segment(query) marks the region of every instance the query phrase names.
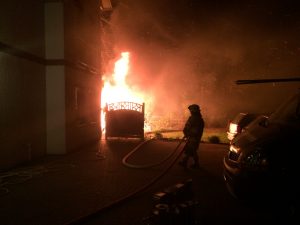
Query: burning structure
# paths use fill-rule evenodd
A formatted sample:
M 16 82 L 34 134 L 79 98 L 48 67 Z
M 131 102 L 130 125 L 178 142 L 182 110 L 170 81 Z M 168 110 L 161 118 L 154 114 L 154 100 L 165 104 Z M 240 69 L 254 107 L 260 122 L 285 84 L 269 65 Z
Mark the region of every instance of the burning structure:
M 107 140 L 108 137 L 135 137 L 144 138 L 145 116 L 145 105 L 144 100 L 145 98 L 141 92 L 132 90 L 127 84 L 126 80 L 129 70 L 129 52 L 123 52 L 118 60 L 115 62 L 113 74 L 103 77 L 103 87 L 101 97 L 101 118 L 102 132 Z
M 105 122 L 106 126 L 105 139 L 109 137 L 138 137 L 144 139 L 144 103 L 140 104 L 133 102 L 118 102 L 116 103 L 111 103 L 106 105 L 105 110 Z

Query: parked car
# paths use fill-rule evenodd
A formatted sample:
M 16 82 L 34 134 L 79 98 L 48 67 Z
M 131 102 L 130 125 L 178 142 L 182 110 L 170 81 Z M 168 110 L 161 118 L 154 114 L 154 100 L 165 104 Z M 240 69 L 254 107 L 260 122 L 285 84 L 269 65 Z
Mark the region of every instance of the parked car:
M 299 178 L 298 169 L 299 161 L 298 152 L 300 149 L 300 90 L 283 103 L 268 117 L 260 116 L 248 125 L 246 129 L 230 141 L 228 154 L 224 158 L 224 181 L 230 193 L 236 198 L 252 200 L 257 199 L 262 200 L 269 197 L 276 199 L 282 204 L 293 205 L 298 211 L 299 199 Z
M 243 131 L 247 125 L 253 121 L 258 117 L 258 115 L 253 113 L 245 113 L 241 112 L 243 113 L 238 113 L 229 123 L 227 133 L 227 137 L 229 141 L 232 141 L 234 137 L 235 137 Z

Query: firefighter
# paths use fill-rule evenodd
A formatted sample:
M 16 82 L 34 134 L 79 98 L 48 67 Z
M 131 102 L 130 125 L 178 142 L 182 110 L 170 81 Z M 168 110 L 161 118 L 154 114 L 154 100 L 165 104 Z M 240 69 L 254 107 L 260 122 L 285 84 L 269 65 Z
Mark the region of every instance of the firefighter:
M 191 104 L 188 108 L 190 112 L 190 116 L 186 122 L 183 131 L 185 140 L 186 139 L 187 140 L 183 150 L 184 155 L 182 159 L 179 163 L 179 165 L 184 166 L 182 167 L 187 168 L 189 159 L 192 158 L 194 162 L 194 164 L 190 168 L 197 169 L 200 167 L 199 164 L 198 150 L 201 139 L 203 134 L 204 126 L 204 121 L 201 114 L 199 105 L 195 104 Z

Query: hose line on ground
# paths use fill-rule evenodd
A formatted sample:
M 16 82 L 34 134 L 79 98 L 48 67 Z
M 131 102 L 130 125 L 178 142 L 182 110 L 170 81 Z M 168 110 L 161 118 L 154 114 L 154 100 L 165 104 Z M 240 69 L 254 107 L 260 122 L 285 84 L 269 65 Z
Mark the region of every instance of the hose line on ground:
M 182 154 L 184 151 L 183 152 L 184 147 L 179 153 L 168 167 L 161 173 L 157 176 L 153 178 L 150 182 L 144 185 L 137 190 L 110 203 L 87 215 L 83 216 L 65 224 L 66 225 L 79 225 L 92 219 L 97 217 L 101 213 L 111 208 L 120 204 L 142 192 L 159 180 L 162 177 L 170 170 Z M 183 137 L 175 149 L 174 152 L 179 148 L 184 139 Z M 140 144 L 139 146 L 143 145 L 144 144 Z
M 147 140 L 141 143 L 137 146 L 122 159 L 122 162 L 126 167 L 138 169 L 149 168 L 157 166 L 162 164 L 168 160 L 174 155 L 181 144 L 184 140 L 184 138 L 182 138 L 177 146 L 167 157 L 160 161 L 155 163 L 149 164 L 145 164 L 141 165 L 131 164 L 127 162 L 128 158 L 134 153 L 140 149 L 141 149 L 142 146 L 152 140 L 154 139 L 151 139 Z

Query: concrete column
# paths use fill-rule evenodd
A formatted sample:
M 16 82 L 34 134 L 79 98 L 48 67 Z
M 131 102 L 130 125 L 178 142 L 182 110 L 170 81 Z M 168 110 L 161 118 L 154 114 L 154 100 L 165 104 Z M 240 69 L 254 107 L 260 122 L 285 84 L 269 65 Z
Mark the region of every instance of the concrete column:
M 46 101 L 47 123 L 47 154 L 62 154 L 66 153 L 66 141 L 65 106 L 65 67 L 62 62 L 64 58 L 64 24 L 63 1 L 50 1 L 45 3 L 45 52 L 47 61 L 54 62 L 46 66 Z

